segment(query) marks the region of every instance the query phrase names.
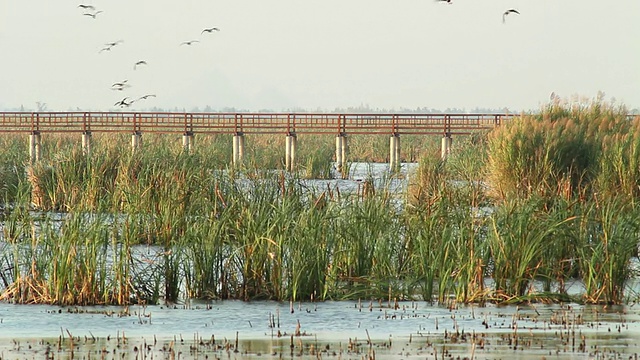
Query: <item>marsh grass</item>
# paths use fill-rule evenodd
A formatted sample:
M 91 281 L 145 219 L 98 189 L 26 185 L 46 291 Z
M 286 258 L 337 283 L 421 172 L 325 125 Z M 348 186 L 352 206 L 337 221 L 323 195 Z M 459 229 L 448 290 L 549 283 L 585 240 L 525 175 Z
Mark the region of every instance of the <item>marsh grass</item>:
M 624 291 L 628 280 L 638 275 L 637 271 L 631 266 L 631 259 L 638 256 L 638 240 L 640 233 L 640 227 L 638 223 L 638 209 L 625 201 L 624 196 L 613 198 L 598 198 L 585 209 L 578 233 L 581 242 L 577 249 L 577 258 L 579 262 L 581 278 L 585 286 L 584 301 L 591 303 L 600 303 L 611 304 L 624 302 Z
M 574 194 L 583 194 L 594 189 L 603 190 L 617 184 L 627 184 L 627 192 L 632 182 L 629 174 L 635 174 L 633 169 L 628 175 L 600 165 L 606 160 L 613 160 L 619 170 L 634 162 L 638 154 L 634 145 L 637 141 L 632 134 L 637 134 L 638 123 L 627 120 L 625 108 L 613 106 L 596 99 L 588 104 L 580 103 L 563 106 L 557 103 L 551 104 L 538 115 L 524 115 L 505 125 L 494 130 L 489 137 L 489 155 L 488 162 L 489 180 L 492 186 L 494 196 L 500 199 L 535 195 L 545 197 L 560 196 L 557 184 L 566 183 L 566 192 Z
M 413 280 L 425 300 L 446 303 L 451 297 L 460 302 L 482 301 L 486 296 L 484 281 L 488 259 L 486 247 L 484 224 L 485 219 L 476 215 L 475 210 L 479 201 L 477 192 L 473 183 L 454 183 L 449 177 L 447 164 L 431 156 L 421 163 L 417 179 L 418 183 L 413 185 L 412 207 L 408 231 L 411 235 L 412 265 L 413 273 L 421 275 Z
M 421 299 L 438 302 L 514 302 L 566 298 L 566 282 L 578 279 L 585 283 L 583 302 L 616 303 L 624 301 L 627 282 L 636 275 L 631 259 L 637 257 L 640 136 L 638 120 L 628 121 L 616 107 L 596 102 L 583 106 L 550 105 L 539 115 L 525 116 L 490 133 L 457 138 L 446 162 L 440 159 L 439 139 L 402 139 L 404 146 L 411 146 L 404 159 L 420 154 L 419 170 L 410 175 L 407 193 L 397 196 L 387 190 L 392 179 L 365 179 L 361 191 L 349 195 L 330 188 L 308 188 L 302 179 L 330 177 L 335 141 L 334 136 L 299 136 L 297 172 L 283 173 L 284 140 L 282 136 L 247 136 L 245 166 L 231 167 L 231 136 L 197 136 L 192 152 L 183 150 L 180 135 L 144 135 L 143 146 L 133 153 L 128 135 L 94 136 L 90 155 L 83 154 L 77 136 L 46 136 L 45 160 L 25 169 L 25 151 L 15 138 L 1 138 L 7 145 L 1 171 L 3 235 L 0 250 L 2 299 L 24 303 L 89 304 L 172 303 L 191 298 L 294 301 L 340 299 Z M 387 160 L 388 137 L 349 137 L 349 160 Z M 542 293 L 533 283 L 543 283 Z

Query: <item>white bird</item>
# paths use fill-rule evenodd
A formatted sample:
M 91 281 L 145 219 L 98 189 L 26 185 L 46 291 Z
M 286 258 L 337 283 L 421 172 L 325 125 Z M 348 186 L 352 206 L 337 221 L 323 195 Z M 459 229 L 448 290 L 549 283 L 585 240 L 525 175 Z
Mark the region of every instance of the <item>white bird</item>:
M 131 86 L 128 84 L 127 83 L 128 80 L 123 80 L 123 81 L 112 84 L 111 89 L 114 90 L 121 91 L 125 89 L 123 88 L 127 88 Z
M 504 24 L 506 19 L 506 16 L 512 13 L 517 14 L 521 14 L 515 9 L 510 9 L 506 11 L 504 11 L 502 19 Z
M 130 98 L 128 97 L 126 97 L 121 100 L 115 103 L 114 106 L 127 107 L 134 103 L 134 100 L 126 101 Z

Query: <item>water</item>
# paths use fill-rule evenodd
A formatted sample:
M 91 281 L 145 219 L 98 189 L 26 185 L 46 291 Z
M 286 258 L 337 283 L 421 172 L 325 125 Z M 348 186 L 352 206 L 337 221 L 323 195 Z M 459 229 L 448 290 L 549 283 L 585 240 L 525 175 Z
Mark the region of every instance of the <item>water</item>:
M 351 301 L 311 303 L 294 303 L 292 313 L 290 303 L 270 302 L 217 301 L 213 302 L 192 302 L 188 305 L 111 307 L 63 307 L 39 305 L 14 305 L 0 302 L 0 350 L 3 358 L 30 358 L 49 345 L 68 355 L 68 344 L 52 345 L 71 334 L 76 338 L 77 353 L 97 351 L 107 347 L 111 359 L 112 347 L 129 358 L 134 358 L 134 346 L 140 348 L 157 341 L 150 353 L 162 354 L 168 346 L 183 347 L 184 356 L 201 346 L 200 352 L 237 358 L 254 358 L 258 356 L 290 355 L 292 338 L 297 357 L 317 358 L 310 353 L 310 345 L 325 350 L 325 356 L 338 356 L 361 359 L 375 348 L 378 358 L 419 358 L 432 358 L 437 351 L 468 356 L 473 353 L 479 358 L 572 358 L 587 358 L 591 355 L 610 353 L 613 358 L 628 358 L 639 352 L 640 330 L 640 310 L 633 305 L 616 307 L 565 305 L 495 306 L 435 306 L 422 302 L 365 302 Z M 116 340 L 125 336 L 129 340 L 117 346 Z M 239 339 L 238 354 L 234 352 L 236 335 Z M 216 347 L 211 347 L 211 339 L 216 339 Z M 298 328 L 301 335 L 292 337 Z M 627 357 L 616 357 L 623 353 Z

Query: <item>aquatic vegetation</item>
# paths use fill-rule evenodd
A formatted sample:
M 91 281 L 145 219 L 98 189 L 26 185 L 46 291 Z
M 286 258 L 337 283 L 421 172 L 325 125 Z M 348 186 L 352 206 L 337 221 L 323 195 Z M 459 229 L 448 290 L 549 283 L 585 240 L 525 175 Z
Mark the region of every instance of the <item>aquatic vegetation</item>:
M 389 191 L 398 174 L 352 180 L 358 190 L 344 193 L 329 181 L 317 189 L 307 179 L 331 177 L 334 136 L 300 137 L 298 172 L 283 172 L 282 138 L 265 135 L 251 137 L 243 166 L 230 165 L 229 136 L 200 136 L 191 152 L 182 147 L 179 136 L 145 136 L 145 146 L 132 152 L 128 136 L 95 136 L 90 155 L 82 152 L 77 139 L 65 135 L 55 136 L 55 157 L 24 167 L 24 152 L 8 136 L 5 162 L 0 169 L 3 199 L 0 247 L 1 299 L 21 303 L 87 304 L 174 303 L 193 298 L 290 301 L 342 299 L 400 300 L 417 299 L 440 303 L 463 303 L 553 301 L 571 298 L 590 303 L 620 303 L 626 300 L 629 281 L 635 278 L 639 232 L 638 211 L 640 148 L 638 119 L 628 120 L 620 109 L 596 102 L 589 106 L 565 107 L 554 103 L 537 115 L 525 115 L 487 134 L 480 133 L 460 138 L 446 161 L 440 159 L 438 141 L 417 141 L 410 146 L 422 153 L 417 171 L 406 176 L 407 188 L 400 194 Z M 353 137 L 350 158 L 363 158 L 376 143 Z M 583 294 L 568 294 L 566 283 L 579 281 L 585 286 Z

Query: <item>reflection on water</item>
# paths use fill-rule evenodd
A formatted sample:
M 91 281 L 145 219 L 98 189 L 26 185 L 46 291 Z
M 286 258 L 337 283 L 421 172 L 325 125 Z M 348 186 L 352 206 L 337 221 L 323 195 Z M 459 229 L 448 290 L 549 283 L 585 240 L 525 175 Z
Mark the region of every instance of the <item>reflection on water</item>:
M 223 301 L 219 302 L 194 302 L 186 306 L 76 307 L 34 306 L 0 304 L 0 348 L 4 358 L 25 358 L 37 350 L 43 352 L 47 347 L 68 353 L 69 334 L 74 335 L 77 354 L 106 351 L 112 359 L 115 351 L 135 359 L 135 352 L 144 349 L 159 356 L 166 355 L 170 348 L 187 356 L 195 356 L 194 351 L 217 357 L 244 358 L 260 356 L 301 357 L 316 358 L 320 354 L 326 357 L 365 358 L 375 352 L 378 358 L 405 358 L 419 355 L 433 360 L 435 353 L 465 356 L 473 353 L 479 358 L 560 358 L 586 358 L 589 353 L 629 354 L 624 359 L 638 352 L 637 340 L 640 336 L 640 314 L 634 306 L 609 307 L 568 305 L 488 306 L 439 307 L 420 302 L 353 302 L 296 303 L 260 302 Z

